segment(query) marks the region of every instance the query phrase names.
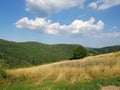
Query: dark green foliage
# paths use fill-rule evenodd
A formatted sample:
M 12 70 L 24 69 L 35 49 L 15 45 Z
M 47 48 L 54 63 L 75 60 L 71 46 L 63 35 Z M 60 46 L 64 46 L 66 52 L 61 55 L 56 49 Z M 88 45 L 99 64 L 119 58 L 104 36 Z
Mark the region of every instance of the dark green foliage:
M 73 57 L 70 59 L 78 59 L 83 58 L 87 56 L 88 56 L 88 51 L 85 47 L 78 45 L 80 46 L 75 47 L 75 49 L 73 51 Z
M 88 52 L 88 56 L 92 56 L 100 54 L 99 53 L 99 52 L 93 49 L 89 48 L 87 49 L 89 53 Z
M 31 42 L 19 43 L 13 42 L 2 40 L 0 40 L 0 61 L 4 62 L 7 66 L 8 64 L 10 68 L 17 67 L 24 67 L 28 66 L 37 65 L 53 62 L 59 61 L 62 60 L 69 59 L 72 55 L 72 49 L 76 46 L 74 45 L 61 44 L 59 45 L 49 45 L 35 42 Z
M 1 68 L 0 69 L 0 78 L 2 79 L 6 79 L 7 77 L 7 73 L 5 72 L 6 71 Z

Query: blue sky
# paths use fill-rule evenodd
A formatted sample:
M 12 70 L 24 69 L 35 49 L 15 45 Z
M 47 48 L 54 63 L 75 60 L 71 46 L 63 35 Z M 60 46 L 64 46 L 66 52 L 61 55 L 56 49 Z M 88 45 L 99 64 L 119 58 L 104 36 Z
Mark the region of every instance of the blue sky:
M 1 0 L 0 7 L 0 39 L 4 39 L 18 42 L 31 41 L 36 41 L 49 44 L 56 44 L 60 43 L 73 44 L 81 44 L 88 47 L 101 47 L 115 45 L 120 45 L 120 0 Z

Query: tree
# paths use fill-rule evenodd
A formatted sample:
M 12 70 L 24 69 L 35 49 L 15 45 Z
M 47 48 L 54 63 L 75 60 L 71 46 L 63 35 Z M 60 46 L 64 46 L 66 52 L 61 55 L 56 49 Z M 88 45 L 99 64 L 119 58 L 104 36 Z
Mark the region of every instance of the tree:
M 78 59 L 83 58 L 87 56 L 88 56 L 88 50 L 84 47 L 80 45 L 76 47 L 75 48 L 73 51 L 73 57 L 70 59 Z

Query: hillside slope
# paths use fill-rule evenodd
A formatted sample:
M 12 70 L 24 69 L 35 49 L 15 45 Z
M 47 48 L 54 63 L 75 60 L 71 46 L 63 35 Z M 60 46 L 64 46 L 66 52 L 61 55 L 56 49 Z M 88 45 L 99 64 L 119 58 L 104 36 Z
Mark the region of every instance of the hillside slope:
M 41 43 L 35 42 L 23 42 L 21 43 L 17 42 L 13 42 L 0 39 L 0 61 L 3 65 L 3 66 L 7 67 L 6 66 L 11 68 L 22 67 L 38 65 L 48 63 L 64 60 L 69 59 L 72 57 L 73 51 L 73 49 L 78 45 L 67 44 L 63 44 L 49 45 Z M 98 54 L 111 52 L 116 51 L 120 51 L 120 46 L 112 46 L 112 48 L 110 47 L 101 48 L 101 49 L 88 48 L 89 54 L 90 55 L 96 55 Z
M 43 65 L 26 68 L 23 68 L 11 70 L 8 70 L 8 73 L 16 77 L 20 77 L 22 75 L 28 76 L 26 77 L 30 79 L 37 79 L 35 78 L 43 80 L 46 79 L 52 79 L 56 81 L 63 81 L 74 82 L 76 81 L 89 79 L 101 77 L 115 77 L 120 76 L 120 52 L 118 52 L 114 53 L 106 54 L 94 56 L 90 56 L 83 59 L 70 61 L 66 61 L 56 62 L 57 63 Z
M 116 53 L 105 54 L 96 56 L 90 56 L 83 59 L 70 61 L 63 61 L 49 64 L 31 67 L 27 68 L 11 69 L 5 69 L 7 70 L 0 69 L 0 90 L 102 90 L 100 89 L 104 90 L 104 86 L 118 86 L 118 90 L 119 89 L 120 83 L 120 52 L 116 52 Z
M 62 60 L 69 59 L 72 55 L 72 51 L 75 46 L 76 45 L 66 45 L 68 44 L 64 45 L 65 44 L 57 45 L 50 45 L 34 42 L 29 42 L 19 43 L 13 42 L 2 40 L 0 40 L 0 57 L 1 61 L 2 61 L 7 64 L 11 67 L 20 67 L 36 65 L 52 62 L 54 62 Z
M 116 52 L 116 53 L 105 54 L 96 56 L 90 56 L 83 59 L 70 61 L 63 61 L 50 64 L 43 65 L 26 68 L 22 68 L 16 69 L 6 70 L 7 72 L 11 77 L 9 78 L 10 82 L 7 89 L 5 90 L 9 90 L 11 87 L 13 90 L 15 89 L 28 90 L 32 90 L 30 89 L 37 90 L 101 90 L 99 89 L 103 86 L 113 85 L 120 86 L 120 52 Z M 15 84 L 18 83 L 20 84 Z M 13 84 L 10 84 L 11 83 Z
M 120 51 L 120 45 L 115 45 L 117 46 L 111 46 L 100 48 L 94 49 L 96 48 L 92 49 L 98 52 L 100 53 L 98 54 L 103 54 L 108 53 Z

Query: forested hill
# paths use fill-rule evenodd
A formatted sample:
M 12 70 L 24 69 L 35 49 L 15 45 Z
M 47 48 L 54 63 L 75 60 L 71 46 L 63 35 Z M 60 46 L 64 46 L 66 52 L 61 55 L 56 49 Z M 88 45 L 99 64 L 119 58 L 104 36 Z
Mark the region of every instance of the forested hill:
M 35 42 L 24 42 L 20 43 L 8 41 L 0 39 L 0 64 L 4 66 L 11 67 L 9 68 L 18 67 L 23 67 L 37 65 L 53 62 L 59 61 L 62 60 L 70 59 L 72 57 L 73 51 L 73 49 L 78 45 L 67 44 L 63 44 L 49 45 L 41 43 Z M 103 53 L 107 53 L 106 52 L 107 49 L 107 52 L 118 51 L 120 51 L 120 46 L 113 46 L 112 49 L 108 47 L 97 49 L 90 49 L 90 48 L 88 49 L 89 53 L 89 55 L 95 55 L 101 53 L 99 54 Z
M 117 46 L 110 46 L 101 48 L 93 49 L 98 52 L 100 53 L 98 54 L 103 54 L 108 53 L 120 51 L 120 45 L 115 45 Z
M 58 45 L 49 45 L 36 42 L 30 42 L 18 43 L 9 41 L 1 40 L 0 41 L 0 57 L 1 61 L 5 62 L 7 64 L 13 67 L 16 67 L 36 65 L 47 63 L 53 62 L 61 60 L 69 59 L 72 55 L 72 51 L 75 46 L 75 45 L 60 44 Z

